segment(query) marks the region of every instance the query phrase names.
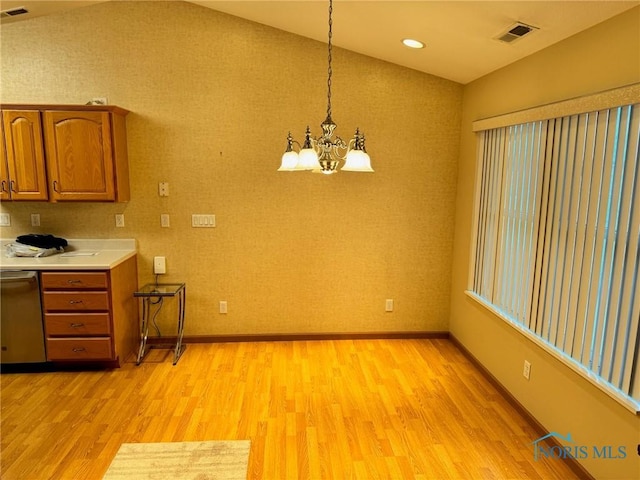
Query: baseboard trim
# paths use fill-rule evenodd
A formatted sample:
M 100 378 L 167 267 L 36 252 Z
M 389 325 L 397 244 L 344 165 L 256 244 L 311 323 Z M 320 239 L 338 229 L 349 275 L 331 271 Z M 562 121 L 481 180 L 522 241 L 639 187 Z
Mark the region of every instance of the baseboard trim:
M 449 339 L 449 331 L 401 331 L 399 332 L 331 332 L 305 333 L 288 333 L 254 334 L 217 335 L 187 336 L 183 336 L 183 343 L 221 343 L 244 342 L 285 341 L 341 340 L 387 339 Z M 177 336 L 169 337 L 149 337 L 147 343 L 151 345 L 166 344 L 174 344 L 177 340 Z
M 501 383 L 454 335 L 449 334 L 448 338 L 471 362 L 490 382 L 499 392 L 528 422 L 542 437 L 550 433 L 506 388 Z M 577 476 L 580 480 L 596 480 L 576 459 L 569 457 L 562 459 L 567 465 Z M 545 441 L 553 447 L 564 447 L 553 437 L 549 437 Z

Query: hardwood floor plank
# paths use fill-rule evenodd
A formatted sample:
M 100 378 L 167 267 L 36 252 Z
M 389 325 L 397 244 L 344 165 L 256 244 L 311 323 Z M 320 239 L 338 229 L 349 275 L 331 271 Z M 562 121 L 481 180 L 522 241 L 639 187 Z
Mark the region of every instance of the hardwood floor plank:
M 172 366 L 172 351 L 152 348 L 141 366 L 126 362 L 121 369 L 98 371 L 70 371 L 0 375 L 1 414 L 0 469 L 2 480 L 100 479 L 122 443 L 251 439 L 248 478 L 254 480 L 395 479 L 571 479 L 577 477 L 561 460 L 534 461 L 530 443 L 540 435 L 450 341 L 445 339 L 381 340 L 376 339 L 330 340 L 208 344 L 189 344 L 178 365 Z

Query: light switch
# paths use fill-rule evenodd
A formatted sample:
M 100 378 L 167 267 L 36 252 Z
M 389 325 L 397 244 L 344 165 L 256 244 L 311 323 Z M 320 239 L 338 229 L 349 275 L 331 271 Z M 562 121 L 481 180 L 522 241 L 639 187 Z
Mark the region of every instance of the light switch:
M 192 214 L 192 227 L 199 228 L 212 228 L 216 226 L 215 215 L 205 214 Z
M 167 228 L 170 227 L 170 218 L 169 214 L 161 214 L 161 227 Z
M 10 214 L 6 213 L 2 213 L 1 215 L 0 213 L 0 226 L 10 226 L 11 224 L 10 218 Z

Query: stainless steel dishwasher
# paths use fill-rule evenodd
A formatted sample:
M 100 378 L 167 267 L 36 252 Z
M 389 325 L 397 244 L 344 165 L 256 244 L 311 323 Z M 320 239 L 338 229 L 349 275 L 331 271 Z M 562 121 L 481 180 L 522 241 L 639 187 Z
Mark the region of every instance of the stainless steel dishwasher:
M 46 357 L 38 276 L 38 272 L 32 271 L 0 271 L 0 341 L 1 345 L 0 358 L 0 363 L 7 364 L 46 362 Z

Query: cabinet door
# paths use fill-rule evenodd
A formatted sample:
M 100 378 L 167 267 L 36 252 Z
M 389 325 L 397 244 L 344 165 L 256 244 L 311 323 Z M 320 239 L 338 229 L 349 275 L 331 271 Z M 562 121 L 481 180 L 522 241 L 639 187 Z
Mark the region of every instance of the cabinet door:
M 114 165 L 109 112 L 61 111 L 44 111 L 45 136 L 48 157 L 47 161 L 51 191 L 51 199 L 55 201 L 74 200 L 115 201 Z
M 47 185 L 41 118 L 39 111 L 32 111 L 4 110 L 2 115 L 6 153 L 6 159 L 10 196 L 14 200 L 48 200 Z
M 0 123 L 0 200 L 5 201 L 10 199 L 9 188 L 9 177 L 7 163 L 5 144 L 4 137 L 4 130 L 1 120 Z

